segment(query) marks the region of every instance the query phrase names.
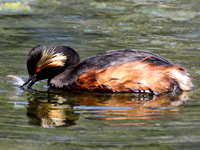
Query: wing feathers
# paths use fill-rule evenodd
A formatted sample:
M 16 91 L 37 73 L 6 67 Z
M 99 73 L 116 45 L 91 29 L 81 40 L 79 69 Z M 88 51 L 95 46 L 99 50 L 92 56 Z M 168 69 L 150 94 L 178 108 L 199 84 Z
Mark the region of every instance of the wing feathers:
M 188 89 L 191 89 L 192 85 L 191 80 L 188 76 L 188 82 L 185 81 L 186 75 L 182 74 L 178 69 L 181 67 L 176 65 L 172 66 L 159 66 L 155 64 L 145 62 L 146 58 L 147 59 L 151 57 L 147 57 L 137 62 L 130 62 L 119 65 L 111 66 L 106 68 L 90 70 L 90 71 L 82 75 L 78 78 L 78 82 L 76 82 L 76 86 L 80 89 L 95 90 L 105 91 L 120 92 L 137 92 L 160 93 L 173 91 L 180 90 L 185 90 L 180 88 L 187 84 Z

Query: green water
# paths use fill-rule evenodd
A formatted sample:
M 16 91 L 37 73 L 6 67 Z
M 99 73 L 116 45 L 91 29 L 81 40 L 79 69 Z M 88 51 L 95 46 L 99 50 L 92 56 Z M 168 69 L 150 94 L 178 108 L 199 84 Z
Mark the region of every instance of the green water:
M 86 150 L 101 149 L 112 150 L 127 150 L 131 149 L 144 150 L 169 150 L 173 149 L 180 150 L 197 150 L 200 146 L 200 52 L 200 0 L 164 0 L 160 1 L 154 0 L 98 0 L 94 1 L 90 0 L 67 0 L 21 0 L 17 1 L 11 0 L 0 0 L 0 149 L 5 150 L 49 150 L 54 149 L 59 150 L 63 149 Z M 156 96 L 141 94 L 119 94 L 80 92 L 62 92 L 49 89 L 45 86 L 46 81 L 42 81 L 35 84 L 32 90 L 21 90 L 12 79 L 5 76 L 10 74 L 18 76 L 25 80 L 28 78 L 26 67 L 26 63 L 27 55 L 31 48 L 37 45 L 62 45 L 73 47 L 80 54 L 81 58 L 85 58 L 91 55 L 108 50 L 115 49 L 131 48 L 148 50 L 158 54 L 176 63 L 187 67 L 190 73 L 195 79 L 193 82 L 196 87 L 193 91 L 176 95 L 168 94 Z

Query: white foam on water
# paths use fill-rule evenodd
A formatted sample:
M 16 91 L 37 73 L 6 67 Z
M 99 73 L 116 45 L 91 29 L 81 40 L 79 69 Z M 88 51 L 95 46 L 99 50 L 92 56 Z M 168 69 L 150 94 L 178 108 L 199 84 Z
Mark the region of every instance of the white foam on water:
M 21 85 L 25 84 L 24 83 L 23 79 L 17 76 L 11 75 L 7 75 L 7 77 L 11 78 L 16 81 L 13 83 L 16 85 L 22 86 Z

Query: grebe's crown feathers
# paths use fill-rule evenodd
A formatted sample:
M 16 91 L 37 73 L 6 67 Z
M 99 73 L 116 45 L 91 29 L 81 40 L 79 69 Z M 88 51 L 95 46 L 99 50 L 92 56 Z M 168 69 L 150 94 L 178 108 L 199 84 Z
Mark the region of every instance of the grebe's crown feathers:
M 43 69 L 44 68 L 53 67 L 51 68 L 58 67 L 63 67 L 65 64 L 66 59 L 67 61 L 67 56 L 65 56 L 62 52 L 58 53 L 55 51 L 56 47 L 49 47 L 51 48 L 44 47 L 44 51 L 43 49 L 42 54 L 40 60 L 37 62 L 36 67 L 37 68 Z

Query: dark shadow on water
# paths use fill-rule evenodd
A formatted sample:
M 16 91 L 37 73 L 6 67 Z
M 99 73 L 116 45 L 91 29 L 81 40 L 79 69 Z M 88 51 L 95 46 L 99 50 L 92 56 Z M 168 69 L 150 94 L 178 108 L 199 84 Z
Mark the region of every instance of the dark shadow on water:
M 118 93 L 114 94 L 108 93 L 101 93 L 79 92 L 65 92 L 63 93 L 51 90 L 47 92 L 35 91 L 28 92 L 28 97 L 27 115 L 29 119 L 29 123 L 32 125 L 37 125 L 42 126 L 46 128 L 57 127 L 66 127 L 76 125 L 76 121 L 79 120 L 81 115 L 86 119 L 110 121 L 109 125 L 113 126 L 118 125 L 129 125 L 148 124 L 148 120 L 163 118 L 172 118 L 175 116 L 180 114 L 179 106 L 189 99 L 188 96 L 189 93 L 185 92 L 178 95 L 169 94 L 157 95 L 142 94 L 140 93 L 136 94 L 130 93 Z M 118 121 L 118 123 L 114 122 L 111 121 Z

